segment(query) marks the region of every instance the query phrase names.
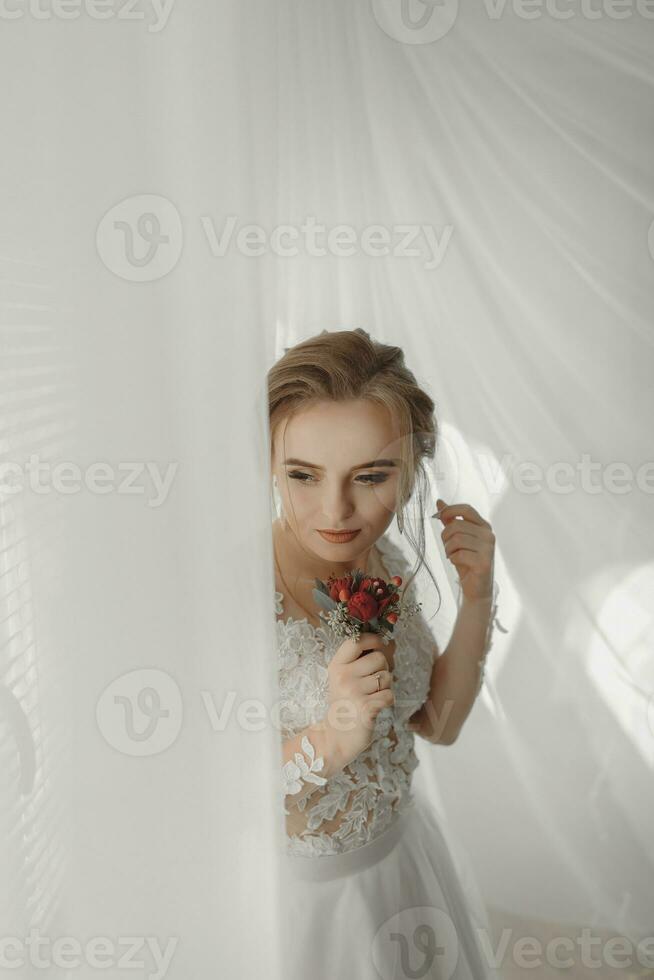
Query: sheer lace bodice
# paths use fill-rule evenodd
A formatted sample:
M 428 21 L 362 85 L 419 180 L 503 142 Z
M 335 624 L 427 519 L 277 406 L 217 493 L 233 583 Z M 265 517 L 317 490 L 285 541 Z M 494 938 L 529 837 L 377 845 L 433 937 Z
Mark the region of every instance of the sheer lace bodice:
M 294 792 L 300 778 L 319 784 L 311 796 L 294 803 L 291 795 L 285 796 L 286 811 L 287 849 L 292 854 L 316 855 L 337 853 L 359 847 L 382 833 L 402 810 L 412 805 L 411 779 L 418 762 L 414 749 L 414 734 L 406 729 L 406 723 L 425 701 L 428 693 L 433 662 L 437 652 L 436 643 L 421 612 L 400 621 L 394 629 L 395 653 L 392 672 L 395 703 L 378 713 L 372 742 L 355 760 L 327 781 L 320 778 L 321 760 L 315 757 L 311 743 L 304 742 L 305 755 L 285 767 L 286 792 Z M 305 619 L 276 620 L 282 737 L 289 738 L 326 716 L 328 704 L 328 665 L 341 642 L 327 626 L 315 627 Z M 398 574 L 406 581 L 411 570 L 401 551 L 383 535 L 376 545 L 384 563 L 370 570 L 386 579 Z M 276 613 L 283 617 L 283 593 L 275 592 Z M 414 583 L 410 584 L 406 597 L 415 602 Z

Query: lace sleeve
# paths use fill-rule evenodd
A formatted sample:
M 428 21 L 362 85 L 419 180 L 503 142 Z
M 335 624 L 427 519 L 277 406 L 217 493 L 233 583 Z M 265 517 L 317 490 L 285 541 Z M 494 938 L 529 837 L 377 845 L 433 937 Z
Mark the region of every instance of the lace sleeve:
M 282 768 L 282 784 L 284 803 L 286 796 L 299 794 L 304 789 L 303 784 L 312 783 L 318 786 L 326 785 L 327 779 L 317 774 L 324 769 L 324 758 L 316 757 L 315 748 L 307 736 L 303 735 L 301 741 L 302 752 L 294 752 L 294 758 L 287 761 Z M 289 816 L 289 813 L 284 804 L 284 813 Z M 305 754 L 309 761 L 305 758 Z

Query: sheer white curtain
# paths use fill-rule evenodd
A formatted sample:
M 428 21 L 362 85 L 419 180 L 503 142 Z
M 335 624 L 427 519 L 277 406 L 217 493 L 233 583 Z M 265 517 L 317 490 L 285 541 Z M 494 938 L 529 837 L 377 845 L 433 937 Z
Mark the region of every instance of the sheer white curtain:
M 78 976 L 122 973 L 129 952 L 148 976 L 285 975 L 278 937 L 284 898 L 277 850 L 284 842 L 279 798 L 265 371 L 284 348 L 315 332 L 358 326 L 405 349 L 407 362 L 436 399 L 443 439 L 432 477 L 445 500 L 471 502 L 490 519 L 497 534 L 501 621 L 510 632 L 495 635 L 485 689 L 454 747 L 419 746 L 418 780 L 441 810 L 464 872 L 470 867 L 499 928 L 514 927 L 514 937 L 593 927 L 638 939 L 652 922 L 654 711 L 652 707 L 652 249 L 652 20 L 645 5 L 568 8 L 517 4 L 471 6 L 332 2 L 178 3 L 113 6 L 103 20 L 92 5 L 40 8 L 16 2 L 2 22 L 2 380 L 0 550 L 0 744 L 2 935 L 16 940 L 7 954 L 30 976 L 29 928 L 80 944 L 63 965 L 49 948 L 51 976 L 74 968 Z M 431 623 L 444 644 L 454 611 L 436 537 L 428 529 L 429 555 L 447 602 Z M 11 491 L 33 453 L 52 492 Z M 424 581 L 425 610 L 434 613 L 437 595 Z M 92 936 L 106 939 L 102 956 L 87 944 Z
M 308 246 L 285 265 L 279 307 L 281 348 L 316 330 L 362 325 L 384 341 L 397 343 L 437 401 L 445 437 L 437 467 L 445 500 L 471 502 L 492 522 L 498 538 L 499 615 L 509 634 L 497 633 L 488 666 L 489 684 L 457 743 L 447 750 L 422 747 L 418 779 L 440 796 L 451 831 L 460 841 L 499 926 L 520 927 L 518 916 L 579 930 L 583 924 L 633 935 L 650 928 L 654 908 L 652 839 L 654 740 L 652 721 L 653 542 L 652 537 L 652 253 L 647 240 L 652 218 L 652 11 L 636 7 L 617 20 L 609 7 L 537 5 L 521 5 L 319 4 L 284 7 L 281 58 L 281 217 L 294 224 L 313 218 L 333 234 L 331 254 L 314 255 Z M 340 224 L 353 228 L 351 254 L 335 238 Z M 433 590 L 424 594 L 434 610 Z
M 214 243 L 230 215 L 265 225 L 274 200 L 276 177 L 277 33 L 271 5 L 224 3 L 175 6 L 159 31 L 156 7 L 115 5 L 110 18 L 97 20 L 82 6 L 77 19 L 37 18 L 25 4 L 22 17 L 2 22 L 2 295 L 3 305 L 2 462 L 14 464 L 7 481 L 16 486 L 32 453 L 42 462 L 41 481 L 49 490 L 2 493 L 0 748 L 3 834 L 0 849 L 3 955 L 16 976 L 134 976 L 167 977 L 280 975 L 278 847 L 282 840 L 278 738 L 269 721 L 275 693 L 264 376 L 274 341 L 274 302 L 267 261 Z M 36 968 L 27 940 L 31 928 L 47 939 Z

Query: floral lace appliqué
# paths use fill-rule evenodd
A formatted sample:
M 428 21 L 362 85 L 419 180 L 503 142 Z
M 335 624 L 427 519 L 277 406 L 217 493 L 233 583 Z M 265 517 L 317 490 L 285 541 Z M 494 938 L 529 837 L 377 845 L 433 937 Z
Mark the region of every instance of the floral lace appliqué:
M 315 748 L 306 735 L 301 739 L 301 747 L 304 753 L 309 759 L 309 765 L 305 760 L 302 753 L 296 752 L 293 760 L 287 761 L 283 767 L 283 796 L 300 793 L 302 787 L 302 781 L 314 783 L 318 785 L 325 785 L 327 780 L 317 774 L 324 768 L 324 761 L 323 757 L 315 758 Z M 289 816 L 289 811 L 284 809 L 285 814 Z

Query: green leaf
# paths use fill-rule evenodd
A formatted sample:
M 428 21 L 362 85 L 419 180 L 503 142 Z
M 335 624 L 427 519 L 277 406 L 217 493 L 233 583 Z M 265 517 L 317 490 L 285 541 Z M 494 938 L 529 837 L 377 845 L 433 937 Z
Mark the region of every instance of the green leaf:
M 333 600 L 327 593 L 315 588 L 312 593 L 315 601 L 317 605 L 328 611 L 332 611 L 337 607 L 338 603 Z

